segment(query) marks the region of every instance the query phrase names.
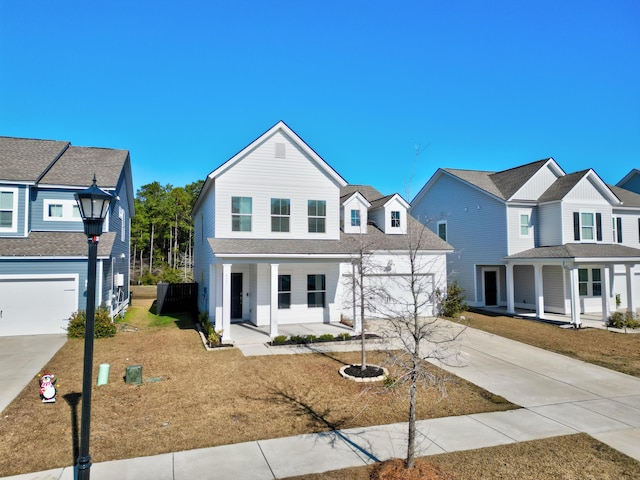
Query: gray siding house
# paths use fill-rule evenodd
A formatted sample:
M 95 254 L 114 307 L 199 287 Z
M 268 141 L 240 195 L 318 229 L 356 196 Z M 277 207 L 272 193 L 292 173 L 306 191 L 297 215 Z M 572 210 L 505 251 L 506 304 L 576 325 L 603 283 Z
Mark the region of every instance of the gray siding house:
M 570 315 L 573 323 L 580 324 L 580 313 L 599 313 L 605 319 L 619 306 L 635 312 L 640 298 L 640 272 L 637 267 L 640 262 L 640 195 L 615 186 L 605 184 L 592 169 L 566 174 L 552 157 L 499 172 L 440 168 L 430 179 L 411 202 L 411 214 L 438 234 L 456 249 L 448 257 L 448 272 L 465 289 L 469 305 L 477 307 L 504 306 L 510 314 L 517 308 L 534 311 L 541 319 L 548 312 Z
M 632 169 L 622 180 L 616 184 L 616 186 L 636 193 L 640 194 L 640 170 L 636 169 Z
M 110 208 L 98 249 L 96 305 L 107 305 L 113 316 L 123 311 L 129 300 L 129 267 L 130 221 L 134 213 L 132 178 L 129 151 L 72 146 L 69 142 L 61 141 L 0 137 L 0 336 L 63 333 L 71 313 L 86 309 L 87 263 L 87 240 L 73 194 L 91 185 L 94 174 L 100 187 L 117 197 Z

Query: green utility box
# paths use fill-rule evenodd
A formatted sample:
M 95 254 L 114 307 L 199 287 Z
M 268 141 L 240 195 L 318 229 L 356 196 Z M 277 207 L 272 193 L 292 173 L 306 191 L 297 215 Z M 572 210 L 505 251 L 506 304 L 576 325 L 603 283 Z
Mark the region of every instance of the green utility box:
M 133 365 L 126 367 L 125 382 L 128 384 L 142 385 L 142 365 Z

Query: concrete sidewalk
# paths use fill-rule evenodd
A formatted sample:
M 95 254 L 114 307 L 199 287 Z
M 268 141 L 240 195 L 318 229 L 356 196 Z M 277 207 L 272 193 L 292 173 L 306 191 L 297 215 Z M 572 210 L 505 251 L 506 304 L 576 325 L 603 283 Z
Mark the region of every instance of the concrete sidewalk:
M 433 419 L 419 422 L 420 440 L 419 454 L 424 455 L 479 448 L 580 432 L 585 432 L 640 461 L 640 379 L 632 377 L 473 329 L 467 329 L 458 341 L 460 349 L 458 366 L 442 366 L 459 376 L 524 407 L 518 410 Z M 393 424 L 310 435 L 273 439 L 94 464 L 91 475 L 94 480 L 121 479 L 272 479 L 361 465 L 405 455 L 406 424 Z M 73 480 L 73 466 L 9 478 L 25 480 Z M 259 345 L 248 338 L 244 345 Z M 298 347 L 289 353 L 305 352 Z M 359 349 L 357 342 L 351 349 Z

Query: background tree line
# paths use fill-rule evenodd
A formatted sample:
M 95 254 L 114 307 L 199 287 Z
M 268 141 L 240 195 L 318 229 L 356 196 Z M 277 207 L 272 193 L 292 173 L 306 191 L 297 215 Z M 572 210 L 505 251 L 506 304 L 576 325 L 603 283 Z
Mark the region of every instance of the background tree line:
M 193 252 L 193 222 L 191 216 L 192 209 L 203 185 L 204 181 L 200 180 L 181 187 L 174 187 L 169 184 L 163 186 L 157 181 L 144 185 L 136 191 L 135 206 L 135 216 L 131 222 L 131 283 L 136 284 L 154 284 L 160 281 L 173 282 L 192 282 Z

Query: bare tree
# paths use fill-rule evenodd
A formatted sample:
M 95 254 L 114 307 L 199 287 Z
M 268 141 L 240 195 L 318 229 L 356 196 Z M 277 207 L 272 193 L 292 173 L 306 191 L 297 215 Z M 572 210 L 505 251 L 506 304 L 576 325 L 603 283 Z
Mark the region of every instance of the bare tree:
M 408 423 L 406 468 L 413 469 L 416 451 L 416 410 L 418 386 L 440 390 L 442 397 L 446 396 L 446 383 L 448 376 L 445 372 L 434 368 L 431 363 L 451 364 L 458 352 L 455 341 L 463 331 L 459 326 L 437 317 L 438 307 L 435 292 L 438 285 L 446 281 L 446 263 L 441 254 L 433 254 L 433 242 L 441 240 L 417 220 L 408 217 L 406 239 L 406 250 L 400 254 L 395 254 L 394 274 L 377 278 L 375 309 L 377 317 L 383 319 L 385 325 L 384 336 L 399 348 L 388 350 L 387 360 L 390 370 L 397 372 L 396 376 L 391 378 L 389 383 L 396 387 L 406 387 L 408 391 Z

